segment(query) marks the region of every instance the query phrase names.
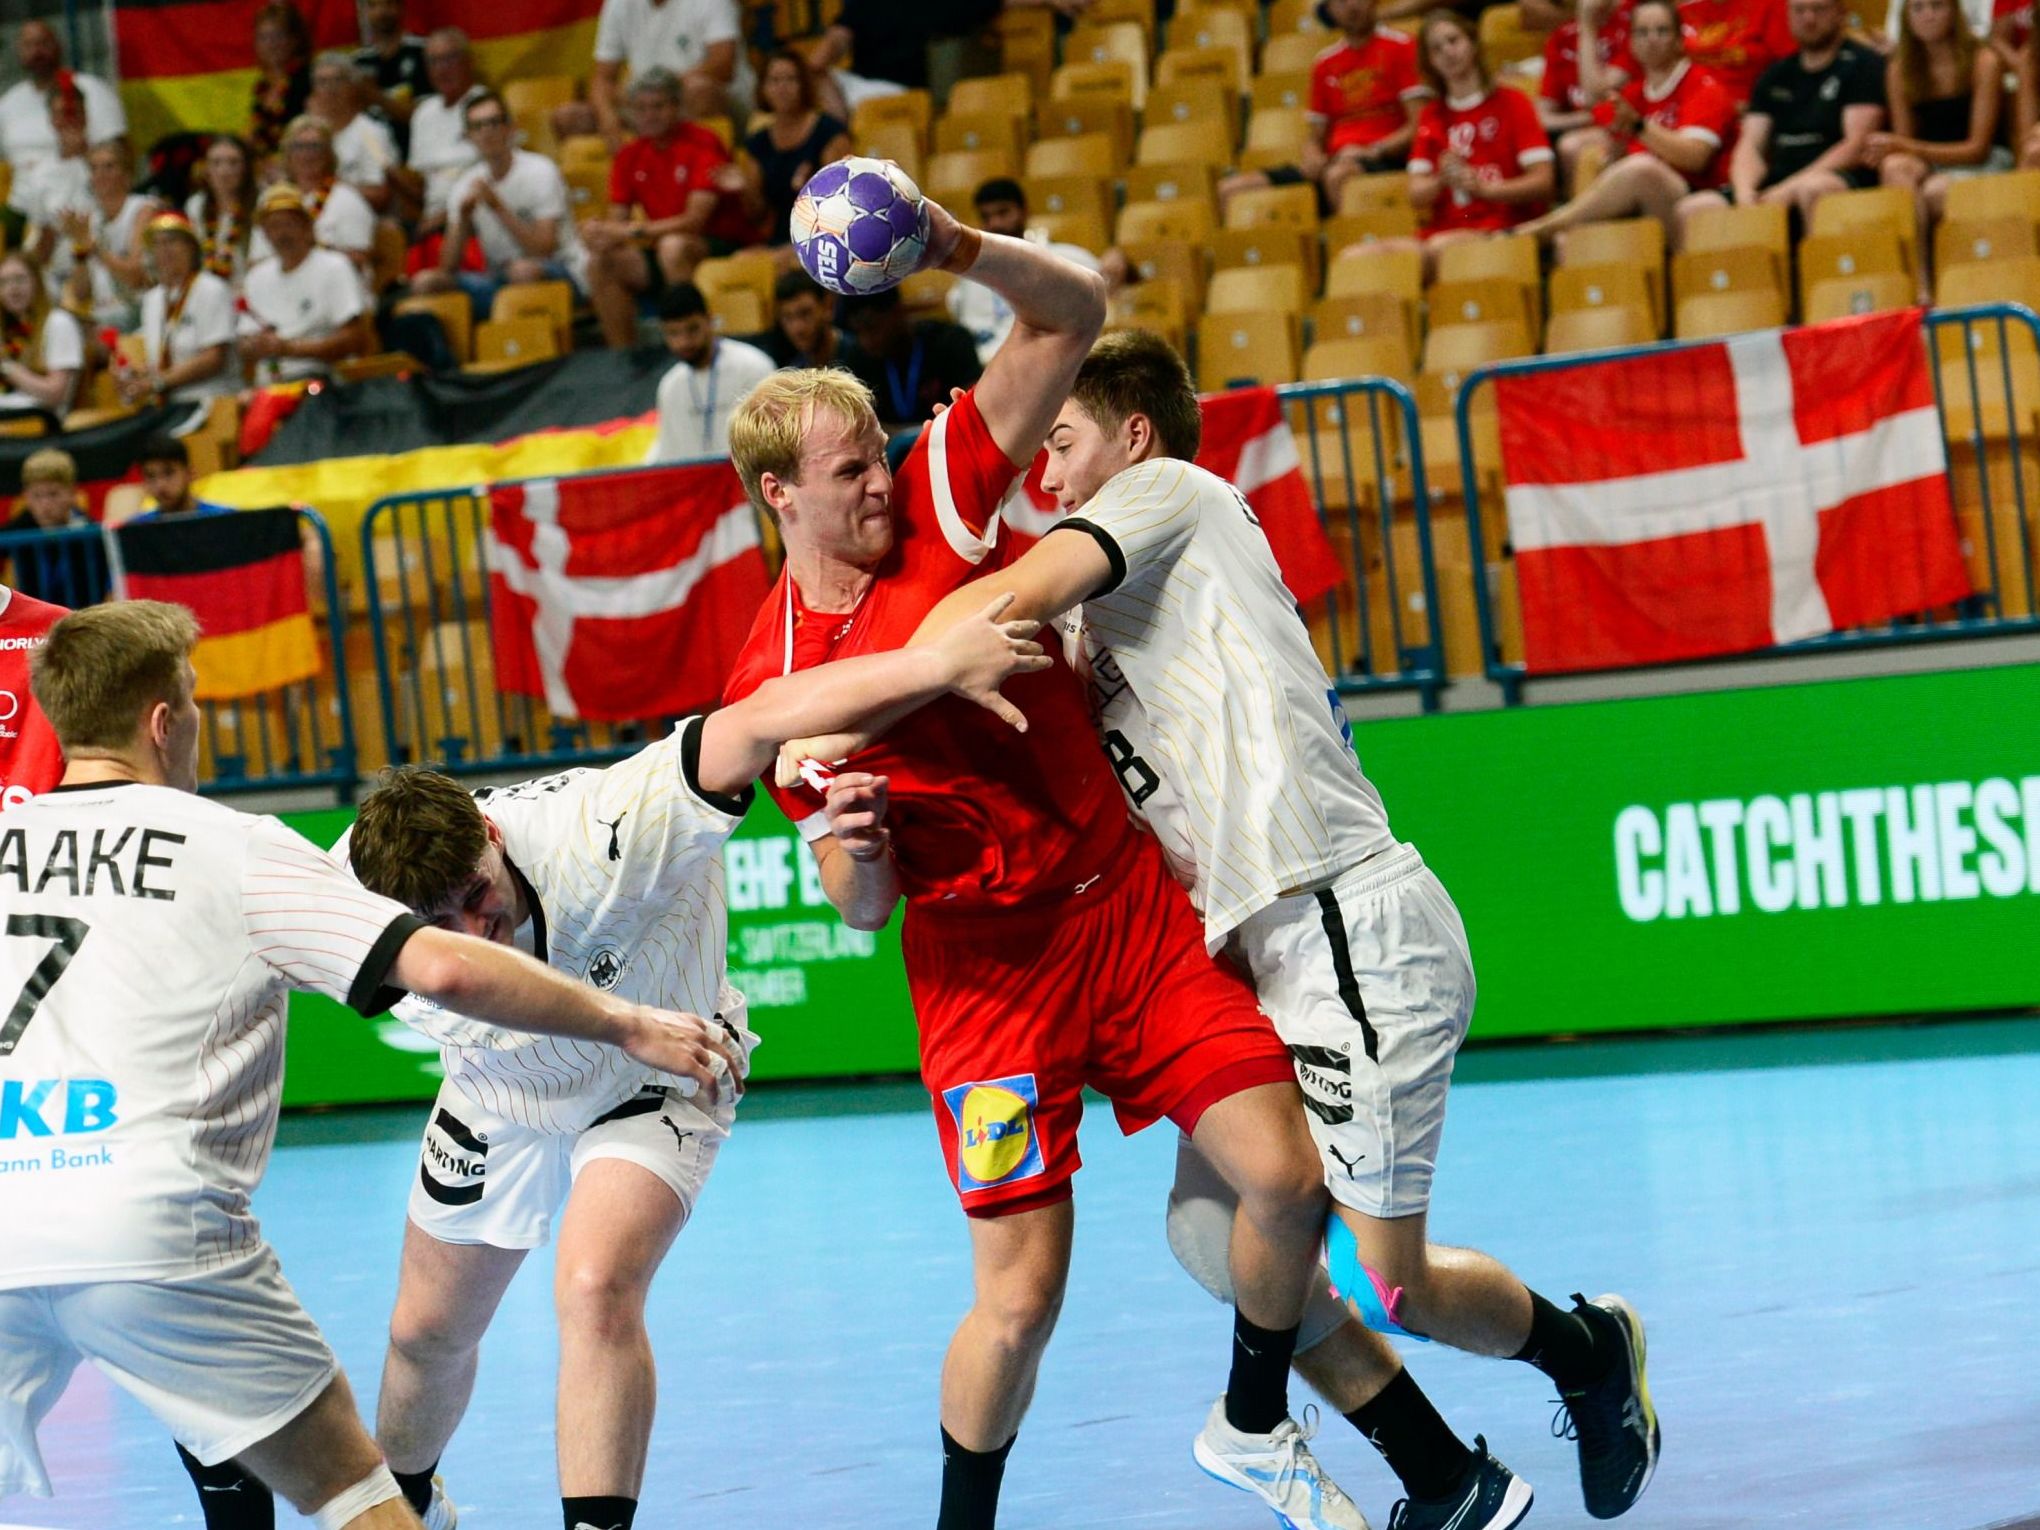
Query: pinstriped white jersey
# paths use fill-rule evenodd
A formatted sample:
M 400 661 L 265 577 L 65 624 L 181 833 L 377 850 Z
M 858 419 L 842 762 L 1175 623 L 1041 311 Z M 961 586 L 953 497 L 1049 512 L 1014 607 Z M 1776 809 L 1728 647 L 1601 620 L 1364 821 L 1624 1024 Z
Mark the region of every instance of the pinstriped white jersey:
M 56 790 L 7 811 L 0 833 L 0 1183 L 0 1289 L 63 1282 L 166 1278 L 219 1266 L 260 1245 L 260 1232 L 248 1201 L 269 1160 L 280 1103 L 288 991 L 314 990 L 373 1013 L 384 974 L 419 921 L 400 905 L 364 890 L 319 850 L 272 818 L 255 818 L 169 787 L 128 784 Z
M 724 983 L 727 925 L 722 849 L 750 801 L 707 793 L 697 784 L 701 718 L 694 716 L 633 757 L 604 769 L 578 768 L 505 788 L 483 788 L 474 795 L 503 836 L 504 851 L 534 916 L 514 937 L 518 946 L 563 973 L 633 1001 L 742 1023 L 743 1000 Z M 448 1079 L 483 1110 L 546 1133 L 577 1133 L 653 1081 L 671 1081 L 611 1046 L 513 1031 L 466 1017 L 414 996 L 397 1005 L 395 1015 L 438 1042 Z
M 1379 794 L 1359 768 L 1342 708 L 1252 510 L 1232 484 L 1186 461 L 1160 458 L 1124 469 L 1058 526 L 1056 534 L 1092 534 L 1113 561 L 1114 584 L 1063 618 L 1065 644 L 1088 685 L 1096 720 L 1128 801 L 1152 828 L 1204 921 L 1207 944 L 1215 952 L 1233 928 L 1284 893 L 1319 884 L 1394 842 Z

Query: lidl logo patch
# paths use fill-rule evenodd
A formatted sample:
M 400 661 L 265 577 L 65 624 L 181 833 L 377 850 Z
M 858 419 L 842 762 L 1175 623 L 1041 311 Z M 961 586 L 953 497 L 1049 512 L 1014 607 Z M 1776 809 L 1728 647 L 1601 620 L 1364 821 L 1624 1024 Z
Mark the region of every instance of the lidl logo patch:
M 956 1123 L 958 1133 L 957 1178 L 959 1190 L 967 1192 L 1001 1186 L 1037 1176 L 1045 1169 L 1034 1113 L 1040 1103 L 1035 1076 L 1031 1073 L 953 1087 L 944 1091 L 943 1098 Z

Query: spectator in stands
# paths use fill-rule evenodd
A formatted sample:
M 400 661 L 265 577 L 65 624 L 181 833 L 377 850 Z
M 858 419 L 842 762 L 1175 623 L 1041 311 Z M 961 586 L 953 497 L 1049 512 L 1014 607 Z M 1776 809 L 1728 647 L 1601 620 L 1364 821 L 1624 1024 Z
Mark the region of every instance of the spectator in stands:
M 226 507 L 204 503 L 194 496 L 188 451 L 183 441 L 171 435 L 156 435 L 144 441 L 138 455 L 137 464 L 143 487 L 151 502 L 149 508 L 130 518 L 127 524 L 191 518 L 196 516 L 229 513 Z
M 355 188 L 375 213 L 391 210 L 396 189 L 391 178 L 408 176 L 398 156 L 395 140 L 388 126 L 364 111 L 368 90 L 368 76 L 346 51 L 330 50 L 317 56 L 312 69 L 313 87 L 307 113 L 325 123 L 330 131 L 338 178 Z
M 1007 8 L 1047 7 L 1062 17 L 1081 17 L 1094 0 L 922 0 L 845 0 L 836 19 L 828 28 L 820 45 L 810 55 L 827 110 L 847 121 L 860 101 L 913 88 L 928 87 L 928 46 L 939 39 L 972 35 Z M 854 59 L 856 74 L 836 67 L 848 56 Z
M 1870 133 L 1864 155 L 1883 183 L 1914 193 L 1922 253 L 1931 248 L 1930 228 L 1942 213 L 1951 180 L 2010 168 L 2012 153 L 1996 144 L 2002 100 L 2003 63 L 1994 49 L 1977 41 L 1954 0 L 1906 0 L 1899 45 L 1885 67 L 1890 130 Z M 1920 302 L 1930 301 L 1925 259 L 1919 261 Z
M 352 265 L 344 255 L 317 246 L 310 213 L 296 187 L 281 182 L 264 190 L 257 213 L 270 256 L 248 270 L 238 331 L 240 356 L 259 385 L 327 375 L 335 363 L 373 349 L 364 297 Z
M 728 424 L 737 406 L 778 366 L 765 352 L 743 341 L 717 337 L 703 294 L 690 282 L 670 285 L 661 296 L 659 314 L 664 343 L 676 363 L 662 378 L 657 391 L 657 436 L 645 460 L 647 465 L 728 455 Z
M 144 225 L 162 209 L 160 204 L 134 190 L 131 155 L 125 140 L 93 147 L 86 156 L 90 191 L 84 208 L 73 205 L 59 212 L 56 224 L 66 240 L 50 270 L 64 279 L 67 304 L 90 312 L 95 323 L 125 330 L 133 326 L 139 295 L 148 284 L 144 244 Z
M 482 159 L 457 181 L 451 193 L 448 234 L 442 244 L 437 269 L 419 273 L 411 287 L 420 294 L 464 288 L 478 318 L 486 318 L 498 290 L 505 285 L 553 280 L 570 281 L 574 248 L 574 228 L 565 181 L 556 163 L 541 155 L 514 147 L 515 127 L 502 97 L 485 89 L 472 97 L 466 110 L 468 131 Z M 468 240 L 478 240 L 486 267 L 481 273 L 463 267 Z
M 953 389 L 972 387 L 983 372 L 970 332 L 952 322 L 931 317 L 909 322 L 897 287 L 880 293 L 840 299 L 839 310 L 844 327 L 855 341 L 855 348 L 845 359 L 845 366 L 872 390 L 879 419 L 890 428 L 925 424 L 936 405 L 949 403 Z
M 820 110 L 814 77 L 800 52 L 783 48 L 768 59 L 758 85 L 757 106 L 770 116 L 745 138 L 736 162 L 743 176 L 741 193 L 747 210 L 771 228 L 767 240 L 788 270 L 796 262 L 790 245 L 789 216 L 799 190 L 819 167 L 850 155 L 852 147 L 847 123 Z
M 971 335 L 981 362 L 987 364 L 1012 327 L 1014 316 L 1009 302 L 982 284 L 964 278 L 951 287 L 946 300 L 950 316 Z M 974 197 L 978 226 L 986 232 L 1019 237 L 1027 237 L 1028 206 L 1024 190 L 1018 181 L 1001 177 L 980 184 Z M 1039 241 L 1059 256 L 1088 270 L 1101 270 L 1101 259 L 1080 246 L 1070 243 Z M 1126 260 L 1114 251 L 1119 282 L 1124 281 Z
M 1606 143 L 1593 124 L 1597 109 L 1640 72 L 1629 46 L 1629 9 L 1623 0 L 1579 0 L 1576 15 L 1560 24 L 1545 40 L 1539 102 L 1540 119 L 1557 152 L 1561 185 L 1578 193 L 1574 169 L 1588 145 Z
M 833 298 L 799 268 L 781 273 L 774 286 L 775 320 L 773 327 L 747 339 L 750 344 L 764 352 L 779 367 L 819 367 L 845 364 L 849 344 L 836 325 Z
M 1308 115 L 1310 137 L 1299 165 L 1230 174 L 1219 183 L 1221 206 L 1242 190 L 1313 180 L 1320 186 L 1322 207 L 1336 212 L 1342 186 L 1354 176 L 1401 168 L 1408 154 L 1419 113 L 1429 93 L 1419 69 L 1415 41 L 1405 32 L 1376 25 L 1376 0 L 1326 0 L 1318 9 L 1321 17 L 1344 32 L 1342 38 L 1318 55 L 1311 70 Z
M 77 89 L 59 89 L 51 99 L 50 112 L 59 152 L 37 164 L 26 178 L 16 180 L 12 191 L 30 224 L 28 244 L 47 274 L 53 294 L 59 292 L 73 265 L 68 242 L 63 240 L 65 216 L 71 212 L 88 218 L 92 204 L 85 104 Z
M 1876 183 L 1877 173 L 1866 161 L 1867 141 L 1884 123 L 1883 64 L 1872 50 L 1846 37 L 1840 0 L 1790 0 L 1790 21 L 1798 52 L 1771 65 L 1757 83 L 1730 165 L 1730 187 L 1736 205 L 1783 205 L 1805 214 L 1823 195 Z
M 376 217 L 364 199 L 352 186 L 337 178 L 337 164 L 330 128 L 320 119 L 307 115 L 290 124 L 283 138 L 284 182 L 295 187 L 312 218 L 318 244 L 346 255 L 365 277 L 373 250 Z M 258 228 L 250 253 L 251 263 L 273 254 Z
M 70 538 L 59 548 L 15 551 L 8 584 L 29 598 L 74 607 L 102 598 L 112 585 L 103 538 Z M 46 447 L 31 454 L 21 466 L 22 491 L 15 513 L 3 526 L 6 532 L 17 533 L 96 527 L 78 503 L 75 462 L 66 451 Z
M 684 115 L 694 119 L 722 115 L 742 120 L 754 85 L 743 46 L 736 0 L 603 0 L 598 19 L 588 103 L 594 127 L 616 149 L 627 136 L 618 109 L 625 70 L 634 82 L 653 69 L 664 69 L 679 78 Z M 577 119 L 565 125 L 584 132 L 591 124 Z
M 40 264 L 26 251 L 12 251 L 0 257 L 0 381 L 6 388 L 0 395 L 0 411 L 41 410 L 61 418 L 72 407 L 85 364 L 85 335 L 75 315 L 52 303 Z
M 424 215 L 421 228 L 429 230 L 442 226 L 448 195 L 454 182 L 479 159 L 477 152 L 465 130 L 465 108 L 474 95 L 483 88 L 477 78 L 467 35 L 458 28 L 446 27 L 433 32 L 426 42 L 425 57 L 433 92 L 419 101 L 412 111 L 408 167 L 424 180 Z
M 159 279 L 142 297 L 140 330 L 144 353 L 143 363 L 119 371 L 116 380 L 123 399 L 131 404 L 156 403 L 203 404 L 214 397 L 239 391 L 239 367 L 232 365 L 236 320 L 235 297 L 229 285 L 203 268 L 201 243 L 195 229 L 181 213 L 165 211 L 152 216 L 147 226 L 150 261 Z M 203 418 L 194 415 L 187 428 L 195 427 Z
M 1681 25 L 1674 0 L 1638 0 L 1630 16 L 1629 42 L 1640 74 L 1596 110 L 1595 122 L 1618 156 L 1573 201 L 1523 226 L 1523 231 L 1547 240 L 1578 224 L 1641 215 L 1661 220 L 1675 249 L 1678 242 L 1678 210 L 1695 191 L 1716 190 L 1724 184 L 1738 117 L 1738 105 L 1716 78 L 1684 56 Z
M 1739 104 L 1747 105 L 1757 80 L 1770 65 L 1796 51 L 1785 0 L 1679 0 L 1688 58 L 1715 73 Z
M 731 160 L 720 141 L 709 130 L 681 119 L 681 83 L 669 71 L 654 69 L 631 83 L 628 108 L 640 136 L 623 145 L 611 165 L 609 215 L 586 224 L 580 233 L 588 251 L 588 287 L 607 345 L 624 348 L 636 343 L 638 294 L 690 279 L 698 262 L 712 253 L 727 253 L 750 233 L 739 198 L 717 189 Z
M 2000 61 L 2009 73 L 2020 73 L 2034 34 L 2032 0 L 1994 0 L 1992 22 L 1988 40 L 2000 55 Z
M 233 135 L 220 135 L 208 146 L 200 171 L 200 184 L 187 200 L 184 211 L 201 236 L 206 268 L 238 289 L 248 266 L 248 250 L 254 227 L 255 186 L 249 149 L 244 141 Z
M 2040 28 L 2028 31 L 2026 44 L 2020 55 L 2013 139 L 2020 168 L 2040 168 Z
M 404 0 L 365 0 L 362 9 L 362 45 L 355 54 L 355 61 L 367 71 L 376 93 L 378 111 L 391 125 L 400 150 L 409 151 L 409 121 L 414 107 L 432 88 L 429 81 L 424 39 L 404 31 Z
M 253 92 L 248 139 L 259 167 L 266 167 L 280 151 L 286 128 L 303 114 L 310 98 L 312 40 L 304 17 L 286 0 L 273 0 L 258 11 L 254 20 L 254 49 L 258 72 Z
M 0 95 L 0 157 L 12 166 L 13 179 L 5 225 L 7 243 L 18 243 L 29 207 L 22 197 L 27 183 L 38 165 L 59 155 L 58 138 L 52 119 L 52 105 L 60 89 L 75 90 L 84 100 L 86 144 L 110 143 L 124 138 L 128 128 L 119 95 L 107 82 L 86 73 L 64 70 L 62 49 L 54 28 L 47 21 L 32 19 L 23 23 L 15 39 L 16 57 L 24 78 Z

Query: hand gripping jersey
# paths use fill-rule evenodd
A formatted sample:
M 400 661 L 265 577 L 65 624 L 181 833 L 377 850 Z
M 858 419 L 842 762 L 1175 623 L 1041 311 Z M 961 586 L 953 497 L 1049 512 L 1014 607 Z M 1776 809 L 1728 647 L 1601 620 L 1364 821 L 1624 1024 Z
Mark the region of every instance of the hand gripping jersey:
M 1644 119 L 1683 136 L 1695 138 L 1717 151 L 1700 170 L 1684 177 L 1695 190 L 1713 189 L 1726 185 L 1730 150 L 1737 133 L 1739 112 L 1735 100 L 1708 70 L 1682 60 L 1662 87 L 1653 91 L 1644 79 L 1636 79 L 1623 86 L 1618 94 Z M 1613 125 L 1613 102 L 1604 102 L 1595 111 L 1596 121 L 1605 127 Z M 1638 138 L 1629 142 L 1628 154 L 1651 152 Z
M 56 621 L 70 613 L 64 608 L 29 598 L 18 591 L 0 585 L 0 810 L 5 810 L 55 786 L 63 772 L 63 757 L 53 730 L 34 700 L 29 685 L 30 659 Z
M 1319 883 L 1394 843 L 1380 796 L 1357 764 L 1344 714 L 1252 511 L 1230 483 L 1186 461 L 1158 458 L 1121 471 L 1051 534 L 1090 534 L 1106 550 L 1114 582 L 1063 619 L 1063 631 L 1087 680 L 1097 721 L 1132 806 L 1150 822 L 1179 881 L 1189 888 L 1213 952 L 1236 925 L 1286 892 Z
M 1447 152 L 1467 162 L 1480 181 L 1491 182 L 1515 178 L 1531 166 L 1554 158 L 1548 137 L 1528 96 L 1508 86 L 1494 86 L 1484 96 L 1468 100 L 1429 102 L 1420 116 L 1407 165 L 1412 174 L 1436 174 Z M 1500 230 L 1534 217 L 1544 209 L 1538 204 L 1509 205 L 1467 195 L 1448 186 L 1441 190 L 1422 232 L 1427 236 L 1451 230 Z
M 419 921 L 399 905 L 364 890 L 321 852 L 272 818 L 255 818 L 165 786 L 118 784 L 59 789 L 8 811 L 0 823 L 0 990 L 10 1011 L 0 1029 L 0 1289 L 60 1283 L 157 1279 L 218 1268 L 260 1247 L 260 1231 L 248 1203 L 271 1152 L 282 1082 L 286 996 L 292 988 L 320 992 L 370 1014 L 387 1004 L 383 978 Z
M 502 834 L 504 853 L 533 913 L 517 943 L 558 971 L 635 1002 L 711 1017 L 736 1013 L 742 1001 L 724 983 L 727 929 L 722 848 L 748 808 L 751 792 L 733 798 L 707 792 L 698 782 L 701 717 L 691 717 L 665 739 L 606 769 L 578 768 L 505 788 L 483 788 L 474 795 Z M 438 1042 L 448 1080 L 489 1112 L 532 1129 L 576 1133 L 653 1082 L 674 1082 L 612 1046 L 514 1031 L 458 1014 L 413 996 L 396 1006 L 396 1016 Z
M 940 904 L 956 909 L 1018 906 L 1073 889 L 1111 864 L 1131 831 L 1109 764 L 1096 745 L 1082 689 L 1069 670 L 1059 665 L 1008 681 L 1003 692 L 1029 719 L 1029 732 L 1019 735 L 970 702 L 947 696 L 916 711 L 844 768 L 890 776 L 889 824 L 901 886 L 910 904 Z M 738 701 L 771 677 L 834 659 L 903 647 L 935 604 L 998 557 L 996 515 L 1019 473 L 993 439 L 970 393 L 925 430 L 895 478 L 892 503 L 896 542 L 853 613 L 808 611 L 784 571 L 763 607 L 727 686 L 727 700 Z M 829 834 L 823 793 L 805 784 L 773 795 L 810 843 Z

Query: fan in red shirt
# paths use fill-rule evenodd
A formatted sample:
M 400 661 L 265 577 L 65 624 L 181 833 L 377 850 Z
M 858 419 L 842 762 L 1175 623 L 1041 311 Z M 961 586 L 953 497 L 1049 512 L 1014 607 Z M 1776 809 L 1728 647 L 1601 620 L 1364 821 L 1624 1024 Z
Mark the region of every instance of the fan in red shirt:
M 1676 245 L 1676 225 L 1689 195 L 1725 186 L 1740 113 L 1734 99 L 1713 74 L 1685 57 L 1679 15 L 1671 0 L 1638 0 L 1632 16 L 1631 38 L 1641 74 L 1595 111 L 1595 121 L 1612 142 L 1618 156 L 1570 203 L 1525 226 L 1524 231 L 1548 240 L 1579 224 L 1637 216 L 1655 217 L 1665 224 L 1669 243 Z
M 1420 37 L 1424 68 L 1437 96 L 1420 115 L 1409 163 L 1412 199 L 1424 217 L 1422 236 L 1429 248 L 1444 240 L 1509 229 L 1540 214 L 1554 192 L 1553 152 L 1534 105 L 1523 92 L 1496 85 L 1488 75 L 1472 24 L 1452 11 L 1433 11 L 1424 21 Z
M 640 136 L 622 145 L 611 164 L 608 216 L 582 224 L 580 234 L 589 254 L 588 279 L 590 298 L 609 346 L 628 347 L 636 341 L 638 295 L 689 280 L 701 259 L 758 241 L 760 231 L 745 215 L 738 195 L 743 179 L 720 140 L 709 130 L 681 118 L 681 82 L 667 70 L 655 68 L 634 79 L 629 91 L 629 111 Z
M 1799 51 L 1791 32 L 1786 0 L 1681 0 L 1678 11 L 1686 33 L 1686 56 L 1715 75 L 1740 108 L 1746 107 L 1757 79 L 1771 63 Z
M 44 641 L 50 628 L 69 612 L 65 608 L 34 600 L 6 586 L 0 586 L 0 810 L 11 808 L 57 785 L 65 764 L 54 732 L 31 693 L 29 681 L 31 655 Z
M 1640 72 L 1629 48 L 1629 0 L 1580 0 L 1576 18 L 1561 23 L 1546 39 L 1539 100 L 1539 116 L 1557 151 L 1561 186 L 1576 190 L 1575 168 L 1583 150 L 1602 136 L 1593 131 L 1593 111 Z
M 1123 1131 L 1169 1117 L 1242 1192 L 1233 1240 L 1238 1345 L 1226 1396 L 1200 1436 L 1200 1451 L 1222 1430 L 1222 1463 L 1257 1462 L 1271 1494 L 1306 1490 L 1359 1514 L 1319 1472 L 1287 1414 L 1286 1378 L 1326 1212 L 1291 1062 L 1242 979 L 1206 956 L 1199 923 L 1151 838 L 1134 830 L 1078 680 L 1061 664 L 1006 688 L 1030 723 L 1023 735 L 937 702 L 835 769 L 809 768 L 774 795 L 814 850 L 826 895 L 854 927 L 882 929 L 904 895 L 903 950 L 936 1124 L 952 1183 L 971 1219 L 976 1303 L 953 1339 L 943 1372 L 943 1530 L 989 1530 L 1005 1462 L 1051 1329 L 1068 1264 L 1082 1091 L 1088 1084 L 1112 1100 Z M 781 371 L 758 386 L 731 421 L 731 455 L 753 501 L 779 524 L 786 567 L 755 622 L 726 691 L 732 701 L 789 669 L 907 643 L 934 604 L 999 557 L 997 511 L 1047 432 L 1105 315 L 1101 279 L 1025 241 L 965 230 L 934 203 L 927 265 L 968 272 L 1011 304 L 1016 322 L 976 386 L 924 431 L 895 477 L 867 389 L 839 370 Z

